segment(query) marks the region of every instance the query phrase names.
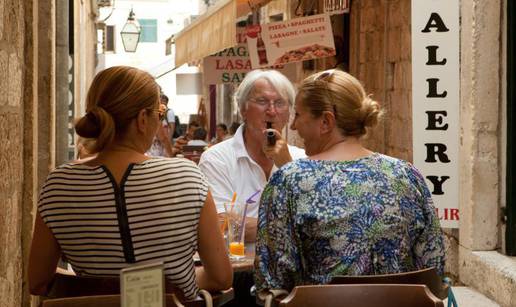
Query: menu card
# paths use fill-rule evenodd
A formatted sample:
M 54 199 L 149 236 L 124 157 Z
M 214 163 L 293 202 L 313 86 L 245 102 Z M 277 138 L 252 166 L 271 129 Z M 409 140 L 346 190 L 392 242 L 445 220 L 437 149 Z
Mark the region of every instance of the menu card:
M 122 307 L 164 307 L 164 266 L 163 262 L 162 262 L 131 266 L 121 270 L 120 274 L 121 292 L 121 299 Z

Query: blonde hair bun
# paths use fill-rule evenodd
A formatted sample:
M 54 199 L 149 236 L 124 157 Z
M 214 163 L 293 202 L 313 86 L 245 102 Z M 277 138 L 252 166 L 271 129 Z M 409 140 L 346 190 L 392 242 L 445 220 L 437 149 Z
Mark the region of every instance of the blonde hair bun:
M 378 123 L 380 119 L 383 114 L 383 112 L 378 102 L 370 98 L 370 96 L 366 96 L 362 102 L 362 106 L 360 112 L 363 119 L 363 123 L 364 127 L 374 127 Z

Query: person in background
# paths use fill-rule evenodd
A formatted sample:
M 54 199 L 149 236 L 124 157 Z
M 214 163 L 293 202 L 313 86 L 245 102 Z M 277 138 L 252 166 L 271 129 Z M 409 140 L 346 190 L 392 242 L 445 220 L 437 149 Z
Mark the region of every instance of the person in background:
M 193 121 L 194 122 L 190 122 L 188 125 L 185 135 L 186 140 L 191 141 L 189 140 L 193 140 L 194 136 L 194 132 L 199 128 L 200 128 L 200 126 L 197 122 Z
M 237 130 L 241 124 L 238 122 L 234 122 L 230 125 L 229 130 L 229 134 L 230 136 L 234 136 Z
M 233 193 L 237 192 L 237 202 L 244 203 L 249 197 L 258 192 L 255 196 L 256 203 L 249 205 L 247 212 L 245 239 L 254 243 L 256 232 L 256 220 L 258 212 L 258 202 L 261 191 L 265 186 L 271 174 L 284 164 L 296 158 L 305 157 L 304 150 L 287 144 L 280 133 L 288 122 L 290 113 L 290 108 L 293 103 L 295 95 L 295 89 L 289 80 L 276 70 L 254 70 L 247 74 L 235 93 L 235 98 L 244 122 L 237 130 L 233 138 L 213 146 L 203 153 L 199 162 L 199 166 L 207 178 L 215 200 L 219 214 L 224 214 L 224 203 L 230 203 Z M 266 132 L 274 133 L 276 140 L 275 145 L 269 145 L 266 138 Z M 267 130 L 267 122 L 272 126 Z
M 88 159 L 93 157 L 97 155 L 92 153 L 91 152 L 91 148 L 93 148 L 94 144 L 94 140 L 85 138 L 79 136 L 77 139 L 77 160 L 79 160 Z
M 173 132 L 170 128 L 170 126 L 165 115 L 159 127 L 150 147 L 146 153 L 146 155 L 153 157 L 173 157 L 180 152 L 180 149 L 172 145 L 171 138 Z M 160 106 L 167 115 L 169 110 L 167 107 L 162 98 L 160 101 Z
M 172 109 L 168 107 L 169 100 L 168 96 L 161 92 L 160 97 L 160 102 L 166 106 L 167 108 L 166 118 L 163 121 L 163 126 L 165 126 L 166 133 L 170 142 L 172 142 L 174 133 L 176 128 L 176 117 L 173 110 Z
M 298 285 L 321 284 L 328 283 L 333 275 L 369 275 L 395 273 L 434 267 L 443 275 L 445 256 L 445 249 L 442 233 L 429 190 L 421 173 L 411 163 L 371 151 L 361 145 L 361 137 L 365 135 L 368 128 L 374 127 L 382 113 L 378 103 L 367 96 L 359 81 L 349 74 L 341 71 L 329 70 L 309 76 L 300 85 L 295 105 L 295 117 L 291 127 L 303 139 L 308 159 L 301 159 L 285 165 L 273 174 L 262 195 L 258 221 L 255 267 L 257 292 L 273 289 L 289 290 Z
M 174 148 L 175 148 L 177 152 L 182 152 L 183 148 L 183 146 L 188 145 L 189 141 L 193 140 L 195 130 L 201 126 L 197 123 L 198 122 L 193 121 L 188 124 L 186 131 L 184 135 L 177 138 L 174 143 Z
M 116 66 L 104 70 L 97 74 L 88 90 L 86 114 L 75 123 L 75 130 L 79 136 L 96 140 L 91 150 L 98 155 L 90 160 L 71 162 L 58 167 L 50 173 L 42 189 L 39 199 L 29 259 L 28 277 L 30 292 L 36 295 L 45 295 L 56 271 L 58 261 L 63 255 L 78 275 L 100 277 L 105 276 L 118 277 L 121 269 L 130 265 L 154 261 L 163 261 L 166 281 L 182 290 L 187 299 L 196 298 L 199 288 L 216 291 L 229 288 L 232 283 L 232 270 L 222 236 L 219 231 L 212 231 L 219 228 L 215 206 L 205 178 L 194 163 L 185 159 L 167 158 L 151 158 L 145 155 L 166 114 L 165 106 L 159 103 L 159 87 L 150 74 L 132 67 Z M 198 252 L 203 265 L 195 268 L 193 255 Z
M 207 146 L 208 144 L 206 141 L 207 136 L 207 132 L 204 128 L 200 127 L 193 132 L 193 139 L 188 142 L 187 145 L 192 146 Z
M 216 128 L 215 137 L 211 140 L 211 144 L 213 145 L 221 142 L 231 137 L 231 136 L 228 135 L 228 129 L 226 125 L 222 123 L 221 123 L 216 126 Z

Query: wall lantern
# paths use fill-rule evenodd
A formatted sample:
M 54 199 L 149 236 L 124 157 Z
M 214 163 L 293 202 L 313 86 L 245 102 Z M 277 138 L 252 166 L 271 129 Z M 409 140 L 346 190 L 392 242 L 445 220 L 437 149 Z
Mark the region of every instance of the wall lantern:
M 135 52 L 139 41 L 141 30 L 140 26 L 136 19 L 135 20 L 135 15 L 132 8 L 131 9 L 128 19 L 121 32 L 122 41 L 126 52 Z

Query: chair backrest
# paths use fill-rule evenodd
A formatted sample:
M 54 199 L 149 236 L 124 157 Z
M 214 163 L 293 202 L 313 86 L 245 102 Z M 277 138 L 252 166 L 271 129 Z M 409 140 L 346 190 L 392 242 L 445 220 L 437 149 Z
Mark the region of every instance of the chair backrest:
M 118 297 L 118 306 L 120 306 L 120 285 L 119 278 L 115 277 L 101 277 L 79 276 L 68 275 L 56 273 L 53 280 L 52 286 L 46 297 L 50 299 L 63 300 L 63 303 L 70 303 L 64 298 L 71 298 L 79 300 L 76 305 L 68 305 L 74 307 L 91 306 L 91 302 L 87 301 L 85 297 L 89 298 L 93 297 L 100 301 L 99 305 L 95 304 L 95 307 L 112 306 L 110 305 Z M 213 305 L 218 306 L 230 301 L 234 298 L 234 291 L 232 288 L 227 290 L 216 293 L 212 293 Z M 165 289 L 167 302 L 172 299 L 172 293 L 183 302 L 184 298 L 182 291 L 170 283 L 165 283 Z M 200 299 L 197 301 L 187 302 L 193 304 L 188 306 L 204 306 L 204 300 Z M 69 306 L 67 305 L 54 305 L 57 306 Z M 87 302 L 82 305 L 83 300 Z M 62 302 L 57 300 L 56 304 Z
M 121 307 L 121 299 L 120 295 L 99 295 L 97 296 L 93 296 L 71 297 L 66 298 L 50 299 L 43 301 L 42 307 L 111 307 Z M 205 305 L 204 300 L 199 298 L 195 300 L 184 302 L 177 304 L 178 300 L 173 294 L 167 294 L 165 298 L 165 306 L 168 307 L 187 306 L 188 307 L 204 307 Z
M 379 306 L 386 307 L 444 307 L 443 302 L 433 295 L 426 286 L 422 285 L 392 284 L 348 284 L 344 285 L 324 285 L 302 286 L 295 287 L 287 297 L 280 301 L 279 306 L 284 307 L 298 307 L 296 306 L 311 307 L 321 306 L 330 307 L 375 307 Z
M 379 275 L 346 276 L 344 275 L 333 276 L 329 284 L 419 284 L 426 285 L 434 295 L 441 299 L 446 299 L 448 292 L 448 286 L 442 282 L 441 278 L 438 274 L 434 267 L 420 270 L 407 272 Z
M 184 145 L 182 149 L 184 153 L 197 153 L 202 154 L 206 147 L 206 145 Z

